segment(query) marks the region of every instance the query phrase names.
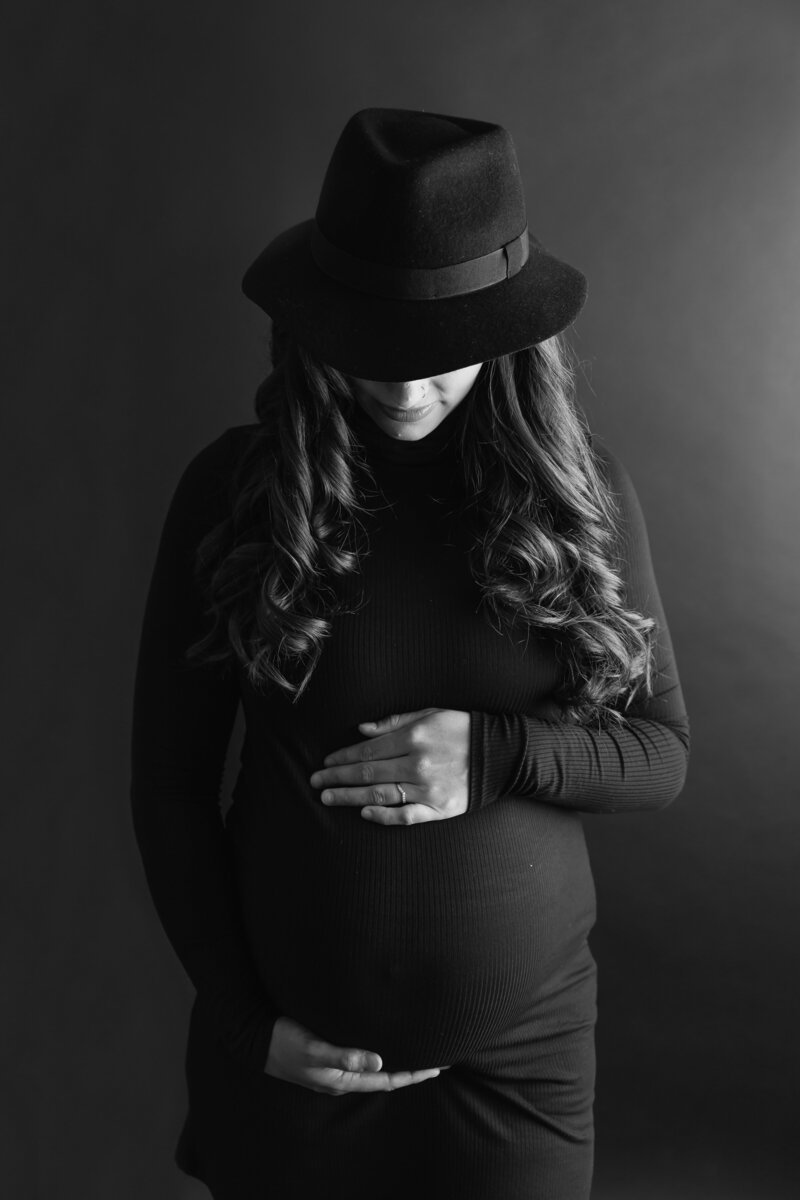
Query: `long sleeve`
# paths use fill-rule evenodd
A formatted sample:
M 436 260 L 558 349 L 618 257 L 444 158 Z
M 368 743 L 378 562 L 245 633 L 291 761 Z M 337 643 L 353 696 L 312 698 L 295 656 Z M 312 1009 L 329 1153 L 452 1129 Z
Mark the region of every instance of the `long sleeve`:
M 219 800 L 226 753 L 239 701 L 238 688 L 232 673 L 226 678 L 217 668 L 183 664 L 181 654 L 203 631 L 202 602 L 192 575 L 192 556 L 198 541 L 224 515 L 225 485 L 233 466 L 237 440 L 235 430 L 229 430 L 192 459 L 177 485 L 164 524 L 144 612 L 133 699 L 131 801 L 134 829 L 152 899 L 167 936 L 228 1050 L 240 1063 L 263 1072 L 277 1012 L 260 984 L 246 943 Z
M 655 618 L 658 627 L 653 696 L 636 700 L 626 712 L 627 723 L 617 729 L 598 731 L 557 720 L 554 707 L 545 701 L 535 713 L 472 713 L 470 759 L 470 809 L 482 808 L 505 795 L 526 796 L 538 801 L 587 812 L 608 813 L 662 808 L 679 794 L 685 782 L 689 749 L 689 725 L 671 641 L 654 573 L 644 516 L 630 476 L 617 458 L 606 449 L 603 454 L 612 490 L 616 493 L 621 509 L 620 552 L 628 607 Z

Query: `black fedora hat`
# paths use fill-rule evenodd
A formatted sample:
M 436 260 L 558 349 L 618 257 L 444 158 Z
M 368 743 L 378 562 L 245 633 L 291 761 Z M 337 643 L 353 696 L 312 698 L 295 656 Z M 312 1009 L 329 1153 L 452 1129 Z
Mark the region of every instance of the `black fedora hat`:
M 552 336 L 573 322 L 586 298 L 586 280 L 579 271 L 549 254 L 527 229 L 524 196 L 513 142 L 505 128 L 476 120 L 408 110 L 372 108 L 357 112 L 347 123 L 335 147 L 323 183 L 315 218 L 296 225 L 274 238 L 247 270 L 241 283 L 245 294 L 321 359 L 350 376 L 386 381 L 409 380 L 443 373 L 519 350 Z

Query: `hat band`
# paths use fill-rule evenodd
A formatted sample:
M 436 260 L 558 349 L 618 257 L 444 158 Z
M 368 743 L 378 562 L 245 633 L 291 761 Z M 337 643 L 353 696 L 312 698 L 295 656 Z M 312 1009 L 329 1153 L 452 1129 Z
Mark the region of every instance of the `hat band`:
M 527 225 L 520 235 L 497 250 L 483 256 L 453 265 L 435 268 L 403 268 L 362 260 L 333 245 L 315 224 L 311 240 L 311 253 L 317 265 L 325 274 L 355 289 L 385 298 L 409 300 L 433 300 L 468 294 L 501 282 L 519 272 L 529 257 L 529 241 Z

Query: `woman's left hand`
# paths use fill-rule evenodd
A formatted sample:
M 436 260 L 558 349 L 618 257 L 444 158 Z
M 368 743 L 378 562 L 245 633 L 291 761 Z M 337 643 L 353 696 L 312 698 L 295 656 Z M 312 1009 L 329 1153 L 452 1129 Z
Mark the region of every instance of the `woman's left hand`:
M 311 785 L 324 789 L 321 799 L 326 805 L 361 806 L 363 818 L 386 825 L 407 825 L 457 816 L 467 812 L 469 792 L 470 712 L 428 707 L 420 711 L 393 715 L 376 722 L 361 723 L 358 728 L 366 735 L 366 740 L 336 751 L 325 758 L 324 768 L 311 775 Z

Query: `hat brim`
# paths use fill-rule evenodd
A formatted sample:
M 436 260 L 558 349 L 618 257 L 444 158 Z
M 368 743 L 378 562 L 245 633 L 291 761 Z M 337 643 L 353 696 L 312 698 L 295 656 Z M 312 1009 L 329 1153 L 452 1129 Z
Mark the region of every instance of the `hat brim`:
M 518 273 L 489 287 L 463 295 L 435 300 L 398 300 L 374 296 L 338 282 L 321 271 L 311 255 L 310 242 L 314 221 L 309 219 L 290 228 L 274 239 L 248 268 L 241 283 L 244 294 L 289 331 L 323 361 L 347 375 L 380 381 L 409 380 L 434 376 L 520 350 L 555 335 L 573 323 L 586 298 L 587 284 L 583 274 L 550 254 L 531 237 L 529 258 Z

